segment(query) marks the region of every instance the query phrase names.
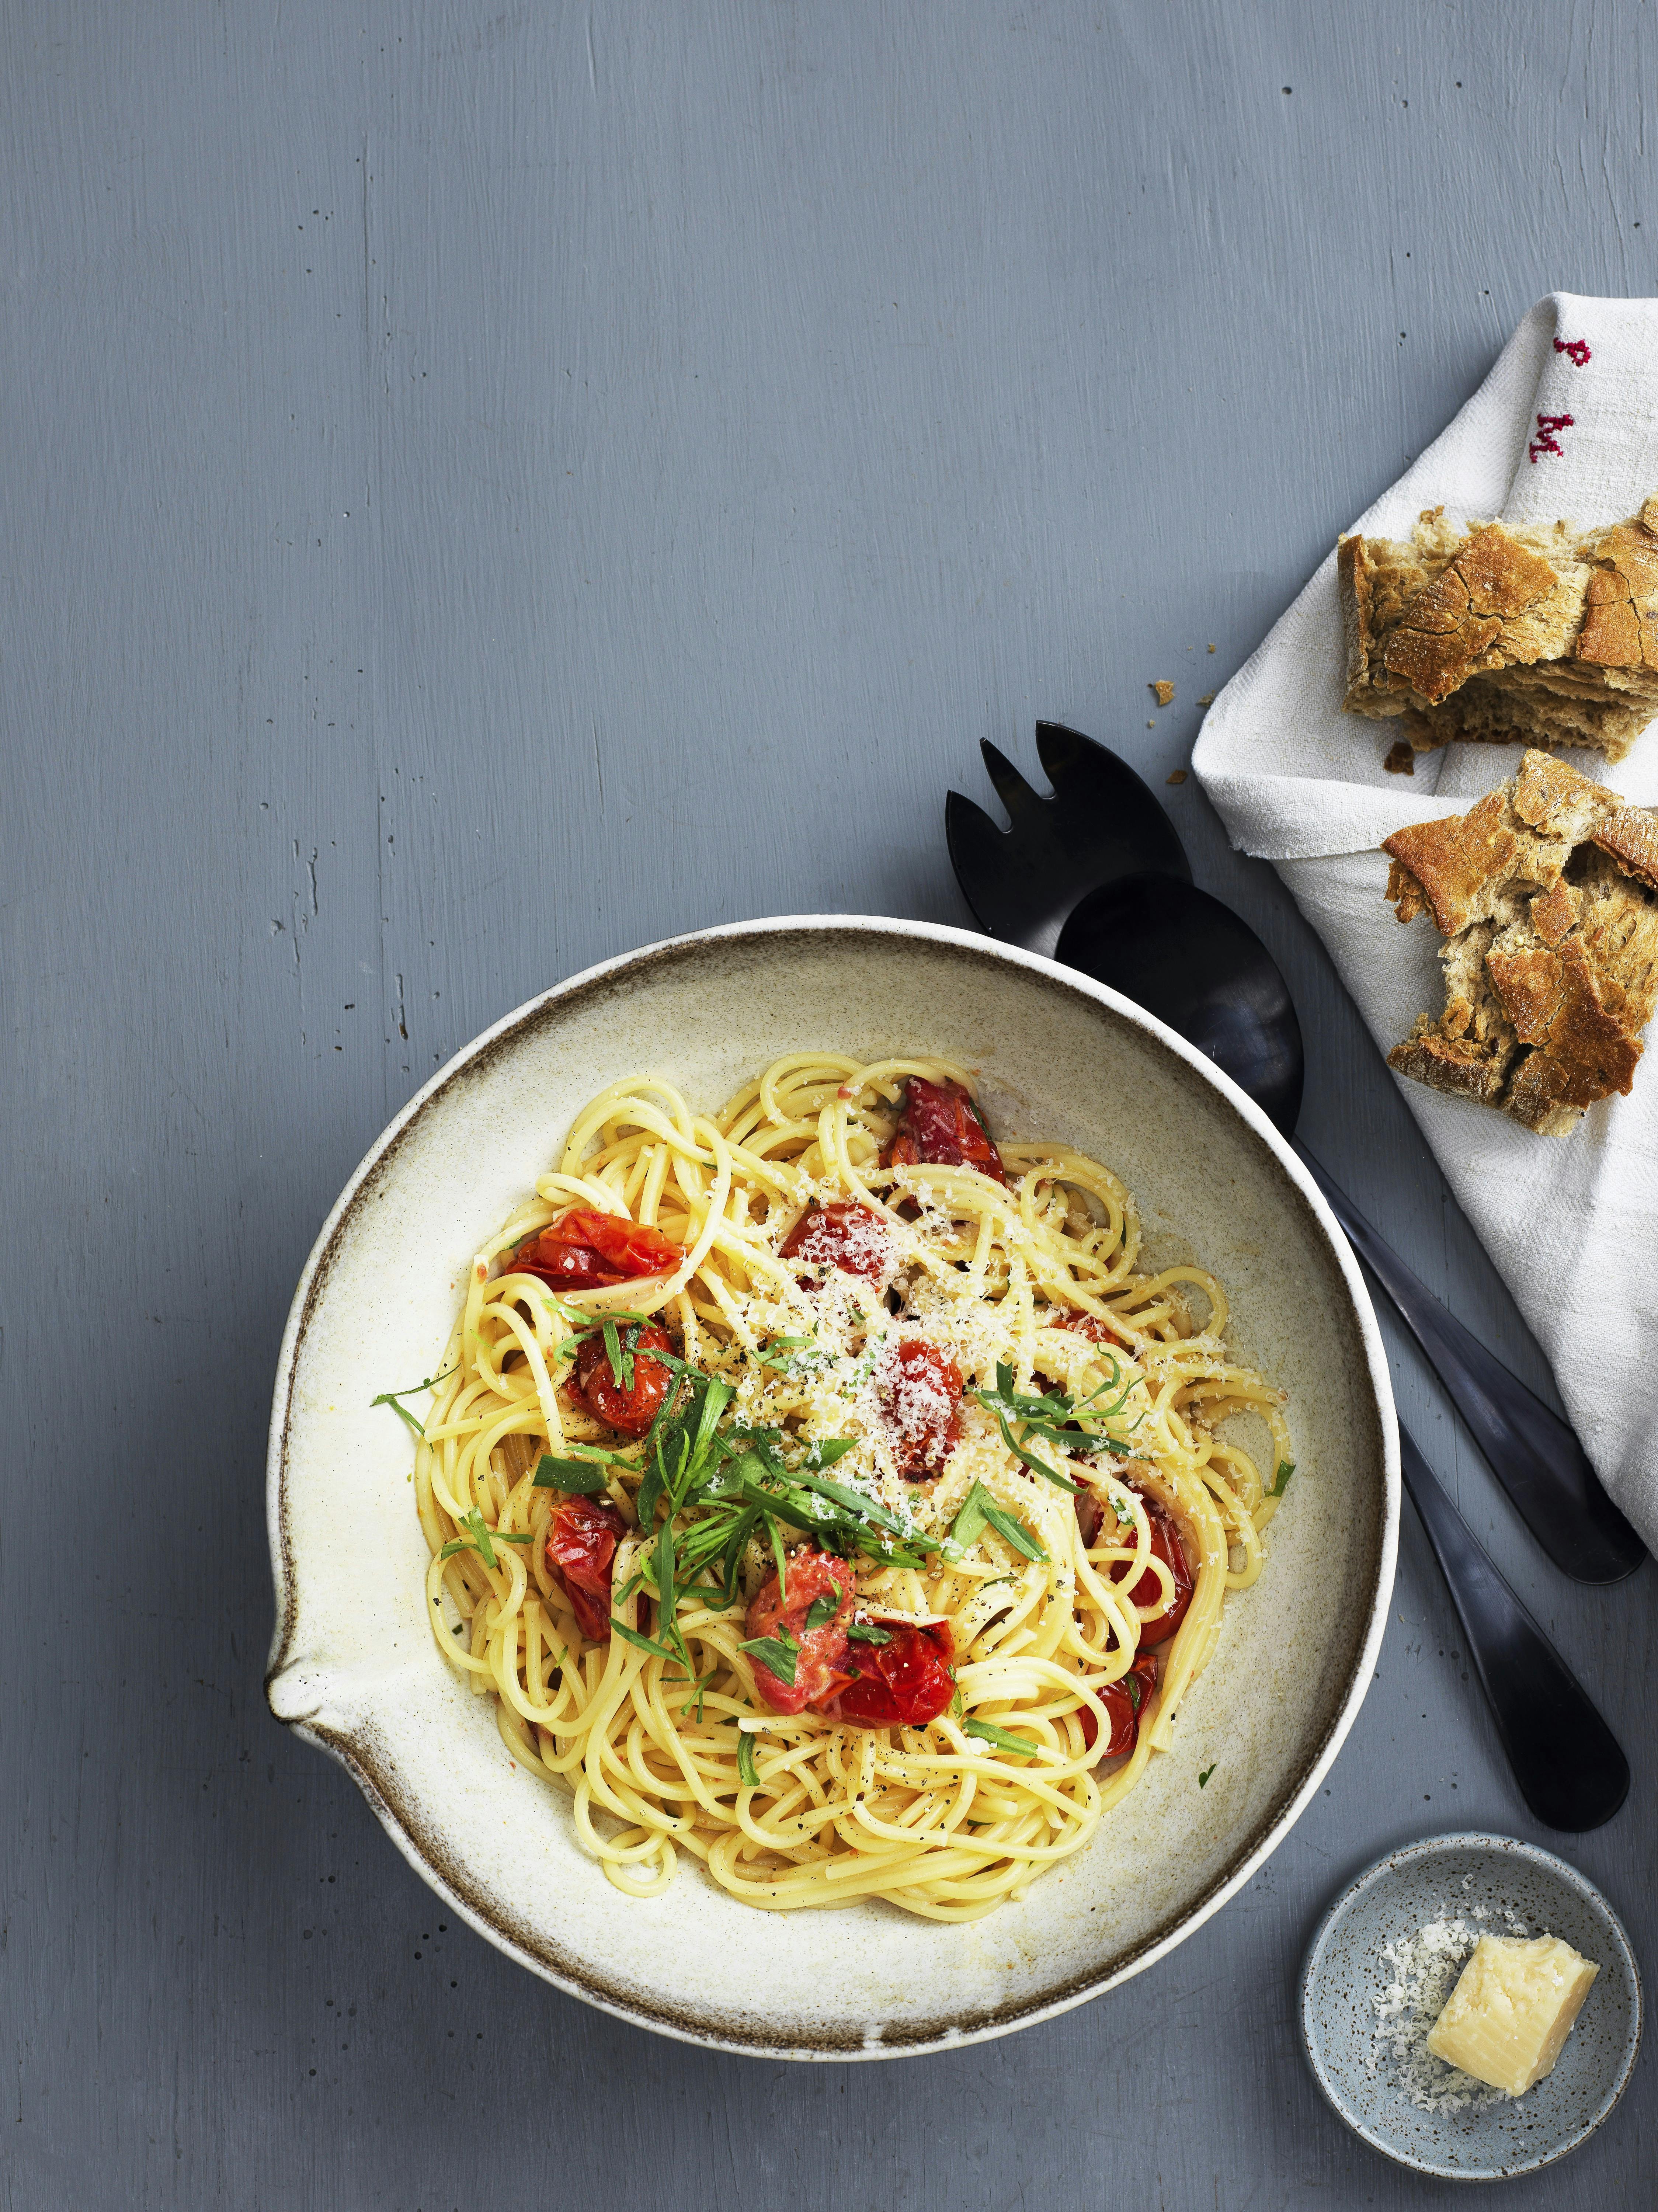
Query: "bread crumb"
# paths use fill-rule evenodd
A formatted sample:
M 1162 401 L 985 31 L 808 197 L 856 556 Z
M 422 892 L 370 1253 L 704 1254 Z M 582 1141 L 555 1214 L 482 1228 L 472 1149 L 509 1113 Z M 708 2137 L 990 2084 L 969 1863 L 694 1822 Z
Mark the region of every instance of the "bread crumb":
M 1208 644 L 1206 649 L 1208 653 L 1213 654 L 1217 650 L 1217 646 L 1212 642 Z
M 1149 730 L 1153 730 L 1157 727 L 1154 720 L 1148 720 L 1146 726 Z
M 1408 740 L 1401 740 L 1393 745 L 1384 758 L 1383 764 L 1385 770 L 1391 774 L 1414 775 L 1415 750 Z
M 1213 703 L 1216 695 L 1212 692 L 1207 694 L 1200 695 L 1197 702 L 1199 706 L 1206 708 Z
M 1147 686 L 1153 690 L 1159 706 L 1166 706 L 1173 701 L 1175 695 L 1175 684 L 1169 680 L 1154 680 Z
M 1182 785 L 1187 779 L 1187 771 L 1182 768 L 1173 771 L 1167 778 L 1167 784 L 1173 786 Z

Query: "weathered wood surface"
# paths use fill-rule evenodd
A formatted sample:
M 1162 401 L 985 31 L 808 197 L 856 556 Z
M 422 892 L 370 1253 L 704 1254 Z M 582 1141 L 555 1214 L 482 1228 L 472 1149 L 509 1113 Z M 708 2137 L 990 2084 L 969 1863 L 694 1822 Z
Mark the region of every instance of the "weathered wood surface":
M 285 1305 L 317 1224 L 360 1152 L 414 1086 L 473 1032 L 563 973 L 677 929 L 762 912 L 853 908 L 965 921 L 944 858 L 939 801 L 988 734 L 1028 763 L 1039 713 L 1105 736 L 1159 780 L 1187 757 L 1202 693 L 1239 664 L 1332 538 L 1448 418 L 1536 295 L 1652 290 L 1648 8 L 1582 7 L 735 4 L 82 6 L 15 0 L 4 16 L 3 394 L 6 1097 L 0 1850 L 6 2046 L 0 2205 L 24 2208 L 640 2206 L 1399 2207 L 1444 2197 L 1357 2147 L 1317 2100 L 1290 2026 L 1300 1949 L 1332 1888 L 1384 1847 L 1446 1826 L 1537 1832 L 1510 1786 L 1413 1521 L 1379 1678 L 1327 1792 L 1246 1895 L 1127 1993 L 990 2047 L 879 2068 L 775 2069 L 658 2041 L 562 1999 L 440 1917 L 345 1778 L 267 1717 L 263 1429 Z M 1312 1042 L 1308 1135 L 1417 1267 L 1524 1372 L 1538 1365 L 1324 960 L 1268 870 L 1236 859 L 1191 783 L 1168 794 L 1204 882 L 1243 907 L 1291 972 Z M 1396 1352 L 1400 1403 L 1480 1532 L 1600 1698 L 1636 1759 L 1636 1796 L 1612 1827 L 1564 1846 L 1652 1942 L 1652 1581 L 1583 1593 L 1544 1565 L 1409 1352 Z M 1603 2134 L 1524 2203 L 1648 2202 L 1658 2098 L 1650 2063 Z

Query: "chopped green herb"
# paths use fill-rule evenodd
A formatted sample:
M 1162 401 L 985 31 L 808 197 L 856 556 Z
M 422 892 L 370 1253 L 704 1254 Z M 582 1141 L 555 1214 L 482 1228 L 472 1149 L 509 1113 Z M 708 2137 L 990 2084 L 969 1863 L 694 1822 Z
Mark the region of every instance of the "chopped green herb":
M 476 1550 L 493 1570 L 498 1564 L 493 1546 L 496 1543 L 527 1545 L 534 1540 L 529 1533 L 515 1534 L 490 1529 L 484 1522 L 478 1509 L 473 1507 L 461 1516 L 461 1527 L 465 1533 L 452 1540 L 440 1549 L 440 1559 L 446 1559 L 465 1549 Z
M 542 1454 L 533 1475 L 532 1487 L 555 1488 L 574 1494 L 593 1496 L 604 1492 L 606 1486 L 602 1463 L 614 1461 L 616 1455 L 602 1451 L 594 1458 L 575 1458 Z
M 630 1644 L 649 1654 L 676 1662 L 679 1662 L 681 1655 L 664 1644 L 647 1636 L 613 1617 L 610 1625 L 612 1632 Z
M 1092 1456 L 1102 1450 L 1126 1457 L 1128 1444 L 1102 1430 L 1082 1425 L 1083 1414 L 1099 1423 L 1121 1413 L 1133 1385 L 1123 1381 L 1118 1362 L 1110 1357 L 1112 1372 L 1108 1379 L 1078 1406 L 1062 1390 L 1053 1389 L 1039 1394 L 1017 1392 L 1012 1367 L 999 1362 L 995 1391 L 974 1390 L 974 1398 L 995 1415 L 1005 1445 L 1027 1468 L 1056 1486 L 1074 1492 L 1079 1486 L 1030 1449 L 1029 1440 L 1032 1436 L 1052 1443 L 1072 1455 Z M 1121 1383 L 1114 1402 L 1101 1407 L 1094 1401 Z M 1022 1425 L 1023 1437 L 1015 1437 L 1011 1425 L 1016 1420 Z
M 762 1510 L 762 1517 L 767 1528 L 778 1573 L 780 1602 L 786 1606 L 787 1598 L 786 1561 L 780 1529 L 774 1516 Z
M 677 1627 L 676 1620 L 679 1595 L 676 1589 L 676 1563 L 671 1514 L 661 1524 L 653 1557 L 653 1578 L 659 1595 L 660 1617 L 665 1641 L 672 1642 L 689 1674 L 695 1672 Z
M 746 1787 L 754 1788 L 759 1785 L 759 1778 L 751 1735 L 746 1732 L 738 1732 L 737 1762 L 739 1779 Z
M 963 1731 L 970 1736 L 987 1741 L 999 1748 L 1034 1757 L 1037 1747 L 1029 1740 L 1001 1729 L 974 1716 L 969 1716 L 963 1722 Z
M 600 1324 L 605 1352 L 613 1378 L 618 1389 L 631 1391 L 634 1380 L 634 1349 L 638 1335 L 637 1328 L 630 1328 L 625 1341 L 622 1339 L 615 1316 L 605 1316 Z
M 892 1632 L 871 1623 L 854 1620 L 847 1626 L 848 1639 L 876 1645 L 882 1645 L 892 1641 Z
M 826 1438 L 815 1441 L 808 1452 L 804 1466 L 805 1472 L 817 1473 L 830 1467 L 854 1449 L 856 1440 L 853 1438 Z
M 821 1628 L 835 1619 L 839 1612 L 842 1594 L 838 1585 L 833 1592 L 826 1591 L 815 1601 L 808 1611 L 805 1621 L 805 1629 L 810 1632 Z
M 751 1639 L 740 1643 L 738 1648 L 748 1653 L 784 1684 L 792 1686 L 796 1679 L 796 1664 L 801 1647 L 785 1632 L 777 1636 Z
M 1207 1782 L 1216 1769 L 1216 1764 L 1212 1764 L 1210 1767 L 1201 1772 L 1198 1778 L 1199 1788 L 1206 1786 Z
M 758 1352 L 762 1364 L 787 1376 L 805 1376 L 818 1371 L 829 1364 L 829 1357 L 817 1344 L 815 1332 L 801 1335 L 780 1335 L 770 1340 Z
M 952 1541 L 964 1548 L 973 1542 L 987 1524 L 1015 1550 L 1033 1561 L 1048 1561 L 1048 1555 L 1040 1543 L 1012 1514 L 996 1504 L 981 1482 L 975 1480 L 950 1530 Z
M 702 1705 L 706 1690 L 715 1680 L 719 1670 L 715 1668 L 695 1681 L 692 1686 L 693 1694 L 688 1697 L 682 1710 L 689 1711 L 694 1707 L 695 1720 L 700 1727 L 703 1718 Z
M 1281 1498 L 1284 1492 L 1289 1480 L 1295 1471 L 1295 1462 L 1280 1462 L 1276 1470 L 1274 1480 L 1266 1494 L 1272 1498 Z
M 869 1495 L 804 1469 L 797 1469 L 792 1479 L 793 1483 L 841 1507 L 845 1512 L 918 1544 L 923 1550 L 938 1548 Z
M 371 1401 L 371 1407 L 390 1405 L 398 1416 L 418 1439 L 425 1441 L 425 1427 L 399 1402 L 402 1398 L 422 1390 L 433 1389 L 440 1383 L 449 1379 L 457 1370 L 452 1368 L 436 1376 L 428 1377 L 416 1384 L 379 1395 Z

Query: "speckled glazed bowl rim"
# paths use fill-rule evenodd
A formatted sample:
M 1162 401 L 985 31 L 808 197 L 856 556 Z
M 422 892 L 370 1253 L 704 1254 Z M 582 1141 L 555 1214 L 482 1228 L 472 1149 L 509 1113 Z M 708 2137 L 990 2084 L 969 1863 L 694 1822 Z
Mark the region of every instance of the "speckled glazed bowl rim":
M 1170 1030 L 1120 994 L 1059 963 L 957 928 L 896 918 L 841 915 L 762 918 L 688 933 L 620 956 L 575 975 L 507 1014 L 463 1048 L 416 1093 L 366 1154 L 323 1224 L 295 1293 L 278 1358 L 267 1464 L 267 1519 L 277 1609 L 265 1687 L 276 1717 L 343 1764 L 409 1863 L 451 1909 L 503 1953 L 568 1994 L 628 2021 L 692 2044 L 748 2056 L 829 2062 L 914 2055 L 989 2039 L 1056 2016 L 1145 1971 L 1203 1924 L 1255 1875 L 1315 1796 L 1357 1715 L 1372 1677 L 1387 1617 L 1396 1559 L 1400 1493 L 1398 1443 L 1388 1363 L 1369 1296 L 1347 1242 L 1305 1167 L 1271 1122 L 1231 1080 Z M 295 1650 L 298 1569 L 287 1504 L 287 1466 L 296 1368 L 307 1329 L 357 1208 L 416 1125 L 454 1085 L 485 1068 L 556 1006 L 596 997 L 726 943 L 770 939 L 778 947 L 861 935 L 900 946 L 907 940 L 1027 975 L 1045 991 L 1059 989 L 1099 1006 L 1153 1040 L 1218 1095 L 1260 1142 L 1315 1225 L 1346 1290 L 1378 1437 L 1383 1489 L 1377 1547 L 1363 1638 L 1333 1714 L 1304 1765 L 1207 1889 L 1127 1958 L 1060 1982 L 1036 1997 L 987 2008 L 966 2021 L 941 2017 L 876 2043 L 781 2039 L 762 2020 L 749 2034 L 676 2007 L 670 1997 L 650 2006 L 606 1983 L 598 1960 L 530 1949 L 468 1885 L 465 1870 L 419 1810 L 401 1805 L 367 1739 L 280 1709 L 272 1689 Z
M 1303 2048 L 1315 2079 L 1333 2111 L 1363 2142 L 1394 2162 L 1436 2179 L 1480 2182 L 1521 2179 L 1568 2155 L 1600 2127 L 1615 2108 L 1631 2079 L 1638 2054 L 1643 2023 L 1643 1989 L 1637 1956 L 1619 1917 L 1597 1884 L 1558 1855 L 1523 1839 L 1476 1830 L 1436 1834 L 1384 1855 L 1358 1875 L 1327 1907 L 1308 1948 L 1301 1978 L 1299 2006 Z M 1632 2018 L 1619 2069 L 1593 2116 L 1575 2131 L 1535 2156 L 1488 2168 L 1456 2167 L 1418 2156 L 1383 2139 L 1346 2099 L 1320 2062 L 1312 1985 L 1332 1936 L 1360 1898 L 1407 1866 L 1442 1852 L 1470 1850 L 1519 1859 L 1545 1869 L 1604 1915 L 1633 1993 Z

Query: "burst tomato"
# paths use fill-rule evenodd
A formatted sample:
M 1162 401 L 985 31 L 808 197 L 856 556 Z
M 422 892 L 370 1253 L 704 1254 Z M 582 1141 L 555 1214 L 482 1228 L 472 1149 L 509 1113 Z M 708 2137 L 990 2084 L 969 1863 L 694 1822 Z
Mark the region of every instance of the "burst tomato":
M 856 1587 L 853 1570 L 845 1562 L 824 1553 L 801 1550 L 786 1559 L 786 1603 L 775 1574 L 768 1579 L 750 1606 L 745 1631 L 750 1640 L 786 1634 L 799 1647 L 793 1681 L 788 1684 L 756 1659 L 753 1664 L 756 1689 L 772 1711 L 795 1713 L 826 1697 L 851 1678 L 841 1667 L 847 1648 L 847 1626 Z M 837 1599 L 837 1611 L 814 1628 L 807 1626 L 807 1616 L 826 1595 Z
M 1140 1623 L 1139 1646 L 1143 1650 L 1167 1640 L 1180 1626 L 1190 1605 L 1193 1591 L 1193 1579 L 1177 1528 L 1164 1508 L 1134 1485 L 1128 1485 L 1140 1497 L 1151 1525 L 1151 1551 L 1168 1565 L 1175 1585 L 1172 1602 L 1162 1604 L 1163 1584 L 1151 1570 L 1143 1572 L 1128 1595 L 1129 1602 L 1140 1608 L 1161 1605 L 1159 1612 Z M 1111 1575 L 1113 1582 L 1121 1582 L 1128 1571 L 1127 1564 L 1119 1564 Z
M 947 1711 L 955 1695 L 952 1634 L 947 1622 L 902 1623 L 885 1615 L 876 1623 L 890 1639 L 882 1644 L 856 1640 L 847 1645 L 846 1665 L 856 1676 L 822 1700 L 817 1709 L 838 1723 L 856 1727 L 925 1726 Z
M 683 1261 L 684 1251 L 651 1226 L 596 1210 L 576 1207 L 524 1243 L 511 1257 L 510 1269 L 537 1277 L 556 1291 L 575 1291 L 612 1286 L 622 1282 L 672 1272 Z
M 669 1337 L 658 1327 L 640 1328 L 634 1347 L 631 1384 L 624 1385 L 616 1380 L 602 1334 L 585 1338 L 576 1355 L 575 1389 L 595 1417 L 630 1437 L 644 1436 L 672 1385 L 672 1371 L 661 1362 L 647 1357 L 649 1352 L 671 1350 Z
M 1080 1310 L 1066 1312 L 1050 1325 L 1079 1334 L 1094 1344 L 1117 1349 L 1126 1348 L 1126 1340 L 1113 1331 L 1109 1326 L 1098 1317 Z
M 878 1392 L 902 1476 L 908 1481 L 921 1481 L 939 1474 L 959 1438 L 963 1377 L 957 1366 L 943 1350 L 920 1338 L 906 1338 L 889 1348 L 877 1373 Z
M 912 1076 L 906 1085 L 898 1131 L 883 1154 L 884 1165 L 918 1163 L 972 1166 L 1005 1186 L 1007 1176 L 1000 1157 L 968 1091 L 956 1083 L 936 1084 Z
M 1110 1733 L 1100 1757 L 1119 1757 L 1133 1750 L 1137 1741 L 1140 1718 L 1157 1682 L 1157 1662 L 1151 1655 L 1137 1656 L 1127 1674 L 1096 1693 L 1111 1722 Z M 1086 1747 L 1093 1749 L 1098 1736 L 1098 1725 L 1091 1711 L 1084 1706 L 1078 1713 Z
M 610 1636 L 611 1567 L 616 1547 L 626 1529 L 623 1520 L 615 1506 L 574 1497 L 555 1507 L 550 1523 L 545 1551 L 549 1568 L 567 1594 L 583 1633 L 593 1641 L 604 1641 Z
M 879 1218 L 872 1210 L 851 1201 L 812 1203 L 792 1228 L 780 1248 L 780 1257 L 828 1265 L 872 1281 L 881 1281 L 890 1270 L 894 1257 L 893 1247 Z

